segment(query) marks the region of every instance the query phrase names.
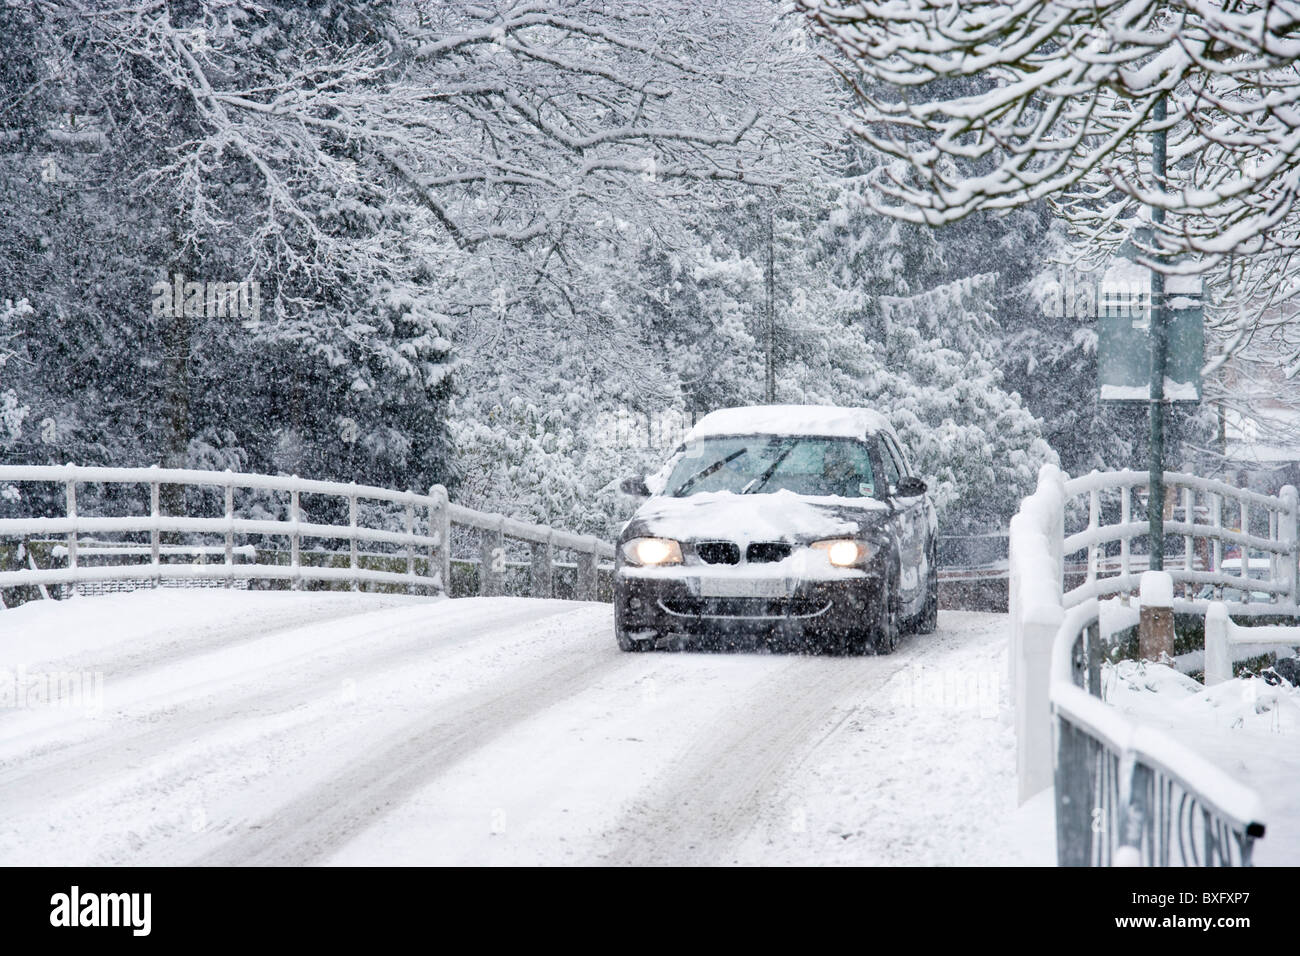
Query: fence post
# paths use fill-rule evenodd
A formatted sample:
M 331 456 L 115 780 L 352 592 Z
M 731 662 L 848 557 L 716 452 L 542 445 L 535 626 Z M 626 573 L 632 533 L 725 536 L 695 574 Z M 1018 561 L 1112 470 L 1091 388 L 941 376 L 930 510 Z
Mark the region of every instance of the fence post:
M 493 523 L 495 527 L 491 529 L 482 529 L 480 533 L 479 578 L 479 595 L 484 596 L 497 596 L 503 593 L 504 569 L 504 552 L 503 517 L 498 517 Z M 499 562 L 501 567 L 500 571 L 496 570 Z
M 1086 660 L 1086 686 L 1088 691 L 1092 696 L 1100 698 L 1102 694 L 1101 681 L 1101 667 L 1103 656 L 1099 622 L 1095 621 L 1084 630 L 1084 644 Z
M 1282 583 L 1286 585 L 1289 602 L 1293 606 L 1299 603 L 1297 592 L 1297 542 L 1298 494 L 1295 486 L 1287 484 L 1280 490 L 1279 496 L 1286 510 L 1278 515 L 1279 527 L 1279 542 L 1287 548 L 1281 559 L 1283 563 Z
M 1159 661 L 1165 656 L 1172 657 L 1175 637 L 1172 606 L 1173 586 L 1172 576 L 1167 571 L 1145 571 L 1141 577 L 1140 590 L 1139 657 L 1146 660 Z
M 1194 500 L 1195 492 L 1189 484 L 1183 488 L 1183 502 L 1184 520 L 1189 530 L 1184 536 L 1184 572 L 1190 572 L 1194 571 L 1194 533 L 1195 517 Z M 1189 598 L 1193 596 L 1194 590 L 1190 575 L 1184 579 L 1184 597 Z
M 1131 540 L 1128 534 L 1127 526 L 1131 521 L 1131 486 L 1123 483 L 1120 488 L 1121 500 L 1121 524 L 1125 527 L 1125 531 L 1120 541 L 1120 557 L 1121 567 L 1120 572 L 1123 579 L 1128 581 L 1131 570 Z M 1122 602 L 1127 606 L 1130 599 L 1130 593 L 1126 588 L 1121 593 Z
M 1211 571 L 1217 574 L 1222 573 L 1222 494 L 1215 492 L 1210 495 L 1212 535 L 1213 535 L 1211 546 Z M 1216 584 L 1213 592 L 1216 596 L 1221 594 L 1221 586 Z
M 1204 686 L 1208 687 L 1231 679 L 1233 675 L 1233 663 L 1230 636 L 1231 622 L 1228 615 L 1226 606 L 1220 601 L 1215 601 L 1207 607 L 1204 629 L 1205 646 Z
M 431 502 L 428 518 L 431 537 L 437 538 L 436 553 L 431 550 L 430 575 L 438 577 L 438 584 L 446 597 L 451 597 L 451 528 L 448 493 L 444 485 L 436 484 L 429 489 Z
M 160 526 L 160 482 L 155 479 L 150 482 L 150 496 L 151 522 L 150 536 L 151 564 L 154 587 L 161 587 L 160 553 L 161 537 Z M 159 467 L 155 464 L 150 466 L 150 471 L 156 471 Z
M 554 556 L 553 531 L 548 528 L 545 542 L 533 542 L 532 547 L 531 583 L 532 597 L 549 598 L 553 596 L 553 562 Z
M 226 588 L 232 588 L 234 580 L 233 565 L 233 540 L 234 518 L 233 495 L 233 474 L 229 468 L 225 469 L 226 481 L 224 488 L 224 503 L 227 528 L 225 536 L 225 561 L 227 572 Z
M 291 491 L 290 513 L 291 527 L 291 550 L 292 590 L 302 590 L 299 522 L 301 514 L 299 489 L 295 486 Z M 296 474 L 292 476 L 295 483 L 298 477 Z
M 1088 530 L 1095 533 L 1100 526 L 1100 490 L 1094 487 L 1089 494 L 1089 519 Z M 1100 544 L 1095 542 L 1089 544 L 1087 551 L 1087 566 L 1086 579 L 1089 584 L 1095 582 L 1098 576 L 1099 552 Z M 1095 468 L 1091 474 L 1097 475 Z
M 1016 701 L 1018 796 L 1020 804 L 1052 784 L 1052 715 L 1049 695 L 1052 647 L 1064 616 L 1063 607 L 1044 602 L 1027 608 L 1021 622 L 1021 659 L 1016 670 Z
M 1239 507 L 1240 521 L 1240 532 L 1243 536 L 1239 549 L 1241 563 L 1240 570 L 1240 576 L 1243 582 L 1249 580 L 1249 548 L 1244 537 L 1250 534 L 1250 504 L 1242 497 Z M 1240 587 L 1244 594 L 1250 595 L 1250 587 L 1244 584 Z
M 66 500 L 66 515 L 71 525 L 67 535 L 68 564 L 71 574 L 69 597 L 75 596 L 77 592 L 76 578 L 78 565 L 77 542 L 77 520 L 76 475 L 75 466 L 71 463 L 67 463 L 68 477 L 65 484 Z
M 413 581 L 415 574 L 415 517 L 414 490 L 408 489 L 408 498 L 405 513 L 405 520 L 407 539 L 407 572 L 408 580 L 407 591 L 411 594 L 416 594 L 416 587 Z
M 1280 542 L 1280 513 L 1268 508 L 1268 529 L 1267 536 L 1270 544 L 1276 544 Z M 1267 556 L 1269 561 L 1269 581 L 1276 583 L 1279 579 L 1279 554 L 1275 551 L 1269 551 Z
M 349 483 L 349 537 L 350 541 L 349 564 L 351 575 L 351 590 L 360 591 L 358 549 L 358 500 L 355 491 L 355 480 Z
M 597 576 L 596 572 L 597 562 L 597 540 L 592 536 L 586 536 L 586 549 L 578 553 L 577 564 L 577 592 L 575 596 L 578 600 L 589 601 L 597 600 Z

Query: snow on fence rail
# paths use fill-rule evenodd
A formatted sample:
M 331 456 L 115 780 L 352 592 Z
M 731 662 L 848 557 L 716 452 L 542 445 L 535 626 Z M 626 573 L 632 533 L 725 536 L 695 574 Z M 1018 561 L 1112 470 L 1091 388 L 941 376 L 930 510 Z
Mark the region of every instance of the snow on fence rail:
M 1234 662 L 1245 657 L 1256 656 L 1278 646 L 1300 647 L 1300 627 L 1288 626 L 1240 626 L 1230 619 L 1227 605 L 1222 602 L 1213 602 L 1206 611 L 1204 632 L 1205 646 L 1204 684 L 1208 686 L 1232 680 Z
M 1132 519 L 1133 489 L 1148 484 L 1145 472 L 1093 473 L 1074 480 L 1050 464 L 1040 471 L 1036 492 L 1024 499 L 1010 524 L 1009 590 L 1012 631 L 1008 665 L 1015 706 L 1019 797 L 1022 802 L 1055 782 L 1057 789 L 1058 854 L 1062 863 L 1093 864 L 1138 857 L 1149 862 L 1249 863 L 1251 841 L 1262 834 L 1254 795 L 1190 751 L 1123 718 L 1100 701 L 1096 678 L 1075 680 L 1075 669 L 1086 676 L 1098 667 L 1097 599 L 1104 595 L 1131 594 L 1140 588 L 1129 543 L 1147 534 L 1147 523 Z M 1181 566 L 1166 569 L 1174 582 L 1270 595 L 1270 603 L 1234 603 L 1235 613 L 1297 614 L 1297 493 L 1290 485 L 1274 498 L 1188 474 L 1165 472 L 1164 481 L 1181 500 L 1182 519 L 1165 521 L 1166 533 L 1185 538 Z M 1110 831 L 1104 847 L 1080 815 L 1108 807 L 1124 816 L 1126 829 Z M 1086 495 L 1088 527 L 1067 536 L 1064 523 L 1070 503 Z M 1067 557 L 1083 551 L 1087 557 L 1084 582 L 1066 590 Z M 1101 574 L 1101 549 L 1117 541 L 1121 549 L 1116 574 Z M 1223 568 L 1224 543 L 1241 549 L 1240 572 L 1233 574 Z M 1198 597 L 1174 602 L 1176 610 L 1206 613 L 1212 601 Z M 1118 523 L 1102 524 L 1103 499 L 1119 503 Z M 1223 521 L 1224 504 L 1235 507 L 1238 528 Z M 1200 821 L 1198 838 L 1178 828 L 1192 819 Z M 1250 559 L 1251 549 L 1269 555 L 1258 570 Z M 1268 526 L 1265 534 L 1252 533 L 1253 519 Z M 1176 849 L 1168 840 L 1175 831 L 1180 841 Z
M 79 584 L 108 581 L 284 581 L 297 590 L 306 582 L 322 582 L 403 586 L 412 592 L 449 593 L 452 526 L 472 529 L 478 536 L 479 593 L 489 595 L 504 593 L 507 538 L 531 547 L 530 588 L 535 596 L 552 596 L 557 549 L 577 554 L 577 599 L 595 600 L 600 562 L 613 560 L 613 546 L 607 542 L 457 505 L 448 500 L 446 489 L 436 484 L 425 494 L 364 485 L 255 474 L 184 469 L 0 465 L 0 484 L 53 483 L 63 486 L 65 505 L 63 516 L 0 518 L 0 540 L 63 537 L 67 566 L 0 571 L 0 588 Z M 77 486 L 92 483 L 149 487 L 149 514 L 120 516 L 87 516 L 78 511 Z M 149 535 L 147 561 L 91 567 L 80 564 L 82 535 Z M 165 485 L 219 489 L 225 496 L 220 517 L 163 514 L 160 488 Z M 163 536 L 211 535 L 223 540 L 220 563 L 169 563 L 161 559 L 171 549 Z M 287 520 L 237 516 L 233 494 L 239 489 L 288 494 Z M 235 562 L 237 535 L 287 539 L 289 550 L 287 563 Z M 303 495 L 322 496 L 348 508 L 346 525 L 304 520 Z M 359 519 L 359 506 L 376 501 L 398 509 L 401 530 L 363 526 Z M 347 559 L 346 567 L 303 561 L 303 541 L 347 542 L 347 551 L 326 551 L 328 559 Z M 362 566 L 366 558 L 382 557 L 404 570 Z M 362 554 L 361 544 L 395 549 L 382 555 Z

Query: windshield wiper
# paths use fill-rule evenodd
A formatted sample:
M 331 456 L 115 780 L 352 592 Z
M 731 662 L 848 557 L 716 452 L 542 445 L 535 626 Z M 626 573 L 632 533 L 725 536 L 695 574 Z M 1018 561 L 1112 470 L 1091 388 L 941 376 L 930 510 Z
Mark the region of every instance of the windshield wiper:
M 742 448 L 717 461 L 716 461 L 690 477 L 679 486 L 672 494 L 676 497 L 680 497 L 697 483 L 713 474 L 729 463 L 747 452 L 747 448 Z
M 742 489 L 741 494 L 748 494 L 762 487 L 773 475 L 779 466 L 794 449 L 798 443 L 793 443 L 782 452 L 776 458 L 763 473 L 751 481 Z

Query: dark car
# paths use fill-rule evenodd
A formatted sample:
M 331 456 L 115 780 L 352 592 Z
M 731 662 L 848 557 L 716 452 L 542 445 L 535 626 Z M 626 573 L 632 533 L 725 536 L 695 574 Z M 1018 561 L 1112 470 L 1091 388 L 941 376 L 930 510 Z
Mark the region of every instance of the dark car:
M 648 497 L 625 527 L 618 542 L 614 591 L 616 637 L 623 651 L 646 651 L 691 638 L 729 644 L 770 640 L 839 652 L 892 652 L 904 630 L 931 634 L 937 625 L 936 516 L 924 481 L 914 474 L 896 435 L 883 416 L 869 410 L 818 406 L 759 406 L 719 410 L 701 419 L 657 475 L 624 480 L 623 491 Z

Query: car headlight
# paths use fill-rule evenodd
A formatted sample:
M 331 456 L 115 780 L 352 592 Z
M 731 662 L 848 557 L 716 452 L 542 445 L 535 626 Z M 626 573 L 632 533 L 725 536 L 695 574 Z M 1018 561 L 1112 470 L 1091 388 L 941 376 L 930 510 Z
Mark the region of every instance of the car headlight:
M 658 566 L 682 563 L 682 554 L 679 542 L 675 540 L 655 537 L 637 537 L 625 542 L 622 547 L 624 558 L 630 563 L 642 566 Z
M 870 558 L 874 552 L 872 546 L 866 542 L 849 539 L 828 539 L 812 543 L 811 548 L 824 552 L 830 564 L 837 567 L 850 567 L 862 564 Z

